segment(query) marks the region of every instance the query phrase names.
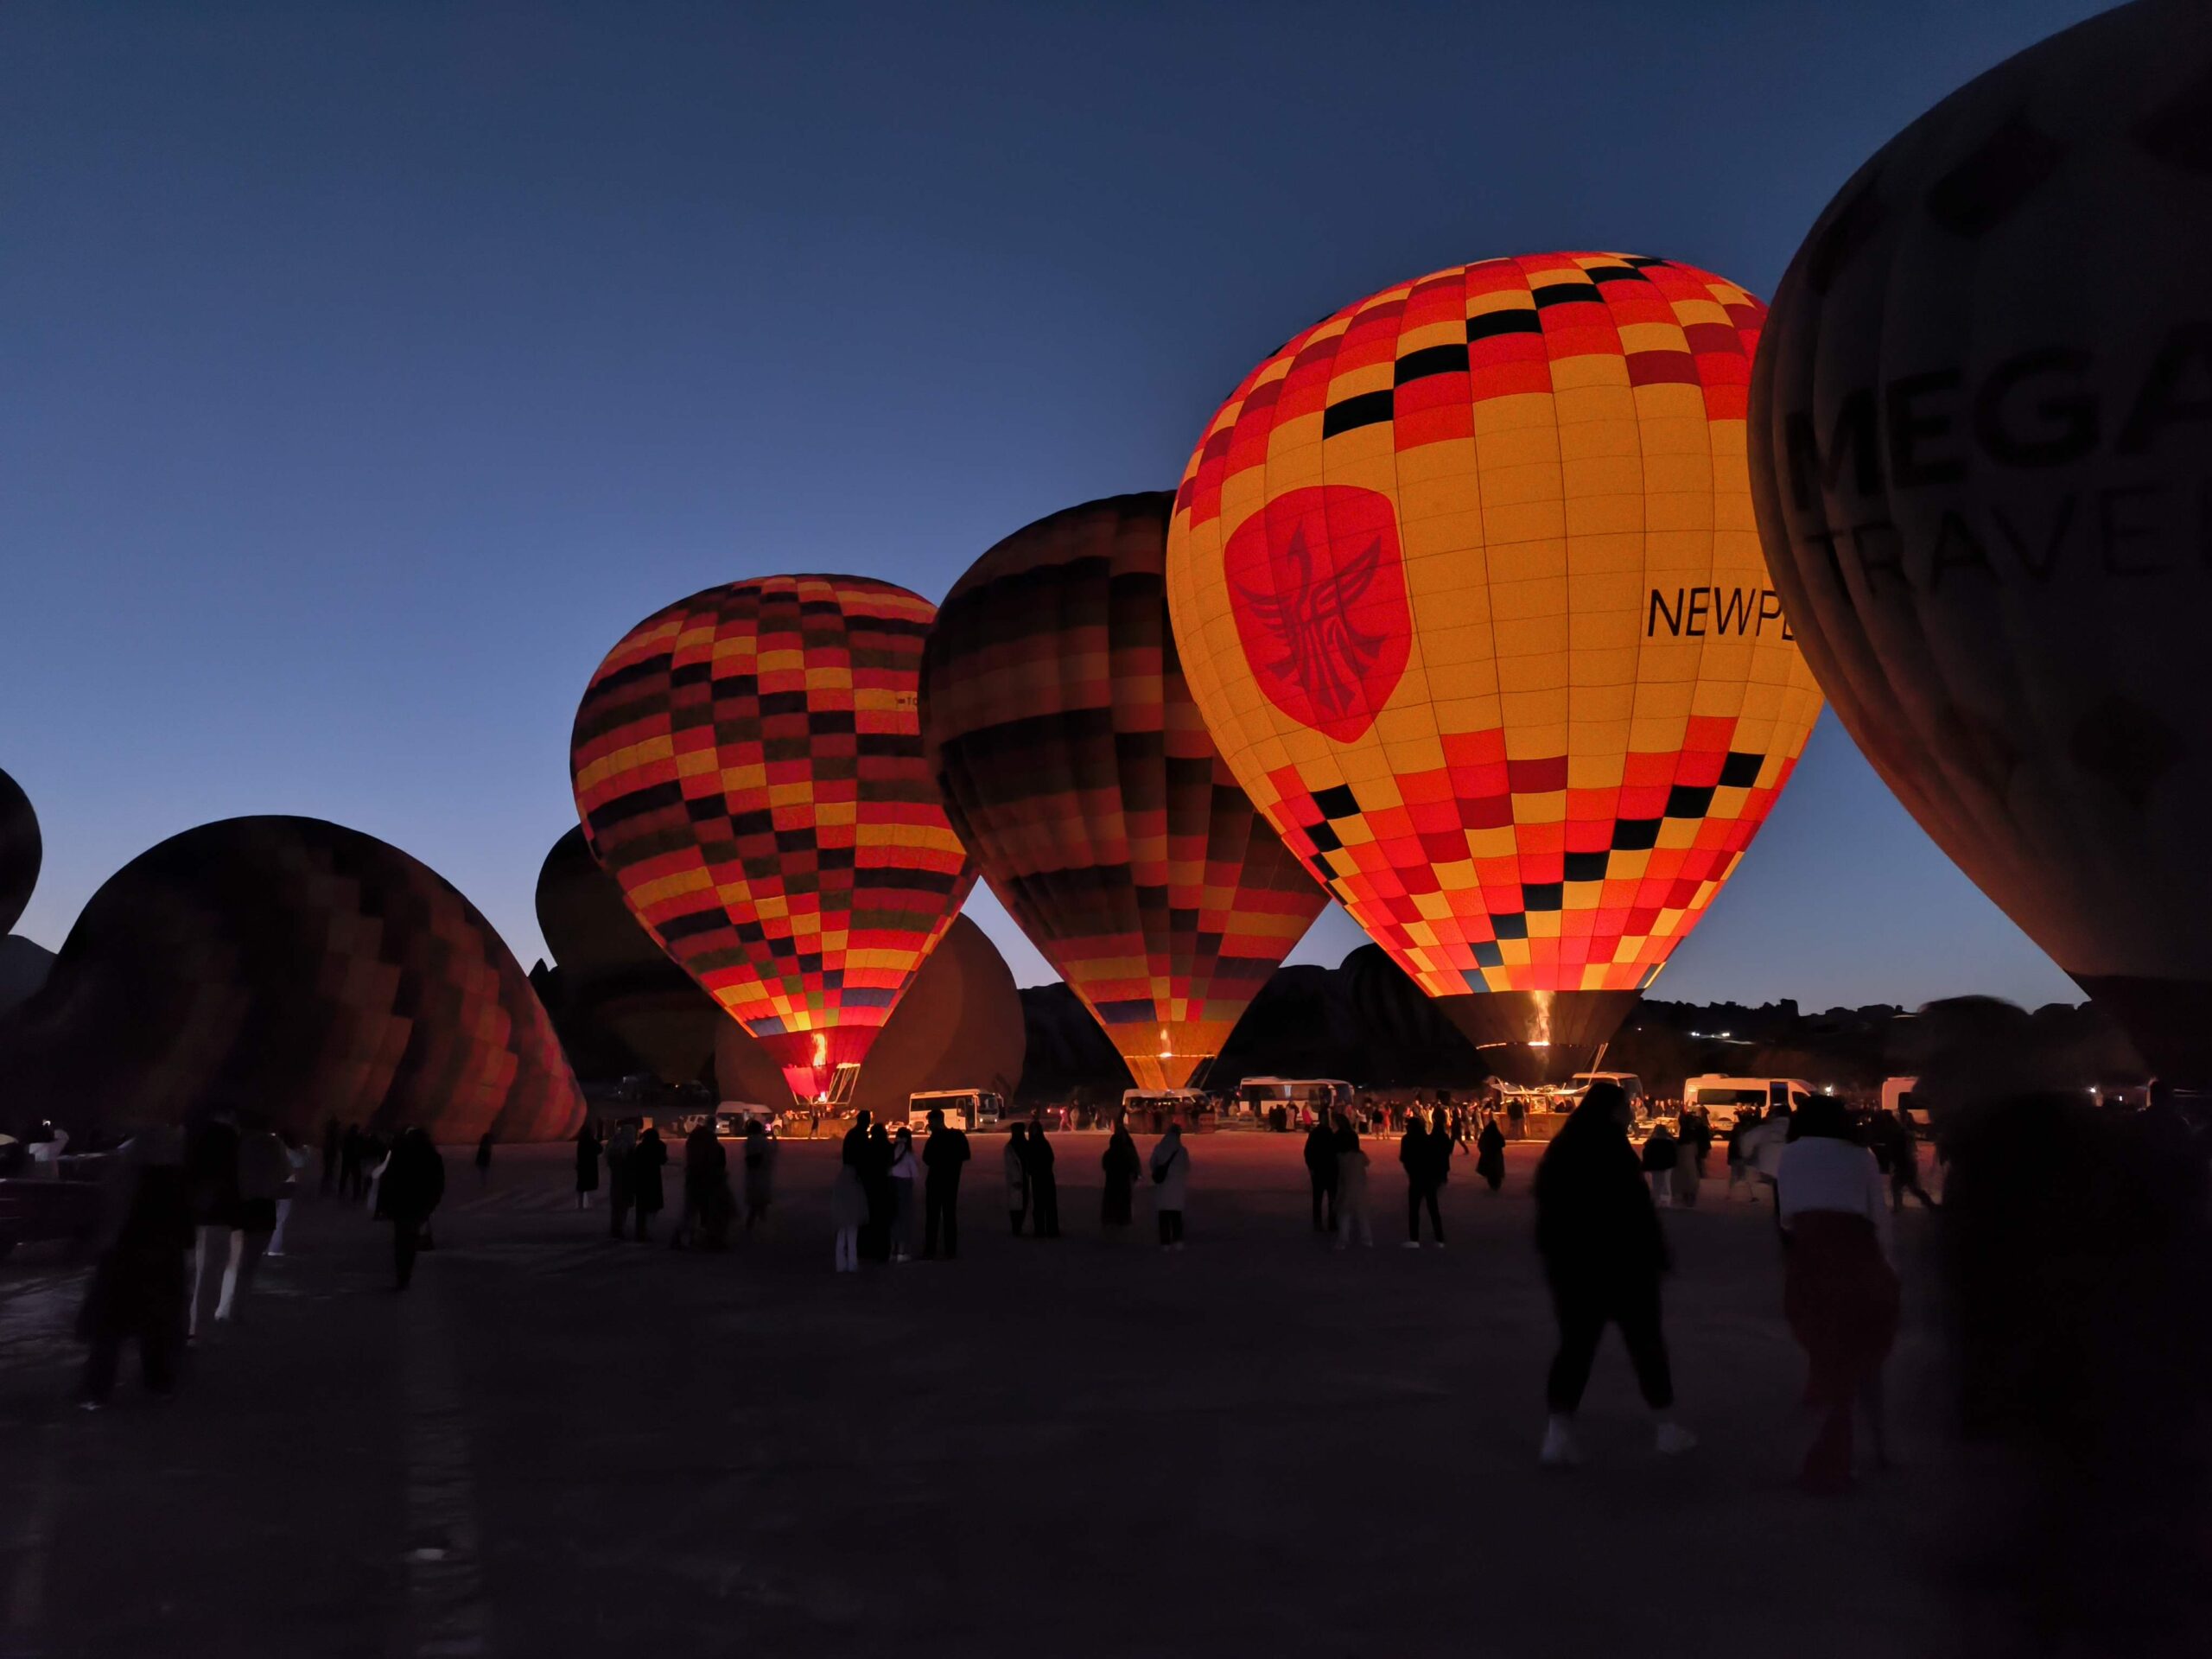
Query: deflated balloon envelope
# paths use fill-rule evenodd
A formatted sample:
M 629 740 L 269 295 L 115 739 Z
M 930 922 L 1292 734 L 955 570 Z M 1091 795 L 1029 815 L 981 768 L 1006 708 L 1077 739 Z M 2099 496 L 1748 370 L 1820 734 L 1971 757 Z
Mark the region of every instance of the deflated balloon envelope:
M 594 856 L 620 880 L 627 903 L 664 949 L 773 1052 L 798 1095 L 826 1093 L 840 1065 L 858 1064 L 974 881 L 974 868 L 950 826 L 922 759 L 915 701 L 923 639 L 935 610 L 926 601 L 890 583 L 838 575 L 765 577 L 708 590 L 664 608 L 635 626 L 596 671 L 575 719 L 570 766 L 578 811 Z
M 1252 807 L 1207 734 L 1192 700 L 1168 628 L 1162 573 L 1171 495 L 1155 493 L 1101 500 L 1052 515 L 998 543 L 961 577 L 942 605 L 924 658 L 922 705 L 924 739 L 952 823 L 1002 903 L 1104 1028 L 1141 1085 L 1179 1088 L 1203 1072 L 1262 986 L 1327 902 L 1325 894 Z
M 35 887 L 41 862 L 42 845 L 37 819 L 26 793 L 4 770 L 0 770 L 0 936 L 7 933 L 21 916 Z
M 1365 930 L 1508 1077 L 1552 1077 L 1585 1066 L 1726 881 L 1791 773 L 1820 706 L 1753 531 L 1744 457 L 1746 386 L 1764 308 L 1739 287 L 1693 268 L 1645 256 L 1574 252 L 1479 261 L 1382 291 L 1305 330 L 1262 362 L 1211 421 L 1185 473 L 1168 537 L 1166 591 L 1180 658 L 1206 723 L 1247 795 Z
M 1915 818 L 1982 889 L 2126 1027 L 2155 1071 L 2180 1081 L 2212 1084 L 2212 310 L 2203 276 L 2212 252 L 2212 8 L 2146 3 L 2117 9 L 2020 54 L 1942 102 L 1872 157 L 1827 208 L 1783 277 L 1757 363 L 1751 443 L 1759 522 L 1793 625 L 1843 724 Z
M 175 1121 L 213 1105 L 268 1116 L 275 1126 L 308 1137 L 329 1117 L 387 1128 L 418 1124 L 445 1142 L 470 1141 L 489 1129 L 505 1141 L 556 1140 L 575 1133 L 584 1106 L 549 1020 L 507 947 L 469 901 L 424 865 L 375 838 L 316 819 L 269 816 L 213 822 L 161 842 L 111 878 L 86 905 L 41 989 L 0 1019 L 0 1065 L 12 1107 L 107 1130 Z

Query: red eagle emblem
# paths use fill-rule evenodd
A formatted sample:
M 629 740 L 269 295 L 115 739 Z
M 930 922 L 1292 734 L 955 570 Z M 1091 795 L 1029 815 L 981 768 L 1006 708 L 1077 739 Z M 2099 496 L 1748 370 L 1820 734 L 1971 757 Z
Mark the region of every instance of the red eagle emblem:
M 1268 700 L 1290 717 L 1339 741 L 1353 741 L 1367 731 L 1402 677 L 1409 655 L 1410 622 L 1402 554 L 1391 502 L 1378 492 L 1347 486 L 1321 486 L 1287 492 L 1249 518 L 1230 537 L 1224 552 L 1224 569 L 1245 660 Z

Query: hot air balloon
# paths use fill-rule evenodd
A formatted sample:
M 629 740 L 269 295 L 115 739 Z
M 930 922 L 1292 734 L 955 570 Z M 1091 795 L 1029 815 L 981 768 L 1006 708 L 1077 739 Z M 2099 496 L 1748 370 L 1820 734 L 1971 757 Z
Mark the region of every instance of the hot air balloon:
M 571 772 L 579 813 L 594 855 L 620 881 L 629 906 L 665 950 L 772 1052 L 800 1099 L 828 1096 L 842 1067 L 857 1067 L 918 966 L 943 935 L 974 879 L 974 868 L 948 823 L 921 754 L 916 710 L 918 663 L 934 607 L 903 588 L 858 576 L 802 575 L 761 578 L 707 590 L 659 611 L 631 630 L 595 672 L 575 721 Z
M 621 1072 L 643 1065 L 666 1084 L 683 1085 L 704 1077 L 712 1064 L 719 1029 L 733 1023 L 713 998 L 664 953 L 631 912 L 619 884 L 592 856 L 580 827 L 573 827 L 555 843 L 541 868 L 534 899 L 539 927 L 558 969 L 546 1001 L 578 1066 L 590 1077 L 595 1063 Z
M 1175 636 L 1199 709 L 1244 791 L 1362 926 L 1453 1018 L 1500 1075 L 1529 1080 L 1585 1068 L 1726 881 L 1789 776 L 1820 706 L 1757 543 L 1743 459 L 1746 385 L 1763 308 L 1735 284 L 1669 261 L 1613 252 L 1492 258 L 1379 292 L 1304 331 L 1258 365 L 1213 418 L 1185 473 L 1171 524 L 1166 575 Z
M 2212 247 L 2212 11 L 2200 5 L 2139 3 L 2095 17 L 2000 65 L 1918 119 L 1867 162 L 1827 208 L 1784 276 L 1755 377 L 1751 446 L 1758 517 L 1789 617 L 1842 722 L 1908 810 L 1971 878 L 2127 1029 L 2154 1070 L 2176 1080 L 2212 1085 L 2212 688 L 2203 661 L 2212 619 L 2212 315 L 2202 270 Z
M 968 570 L 944 600 L 924 655 L 923 734 L 950 816 L 1001 902 L 1103 1027 L 1143 1088 L 1181 1088 L 1203 1073 L 1255 994 L 1326 903 L 1325 896 L 1255 811 L 1222 760 L 1192 701 L 1168 628 L 1162 574 L 1171 494 L 1116 497 L 1057 513 L 1000 542 Z
M 42 844 L 36 816 L 26 794 L 5 770 L 0 770 L 0 935 L 7 934 L 23 912 L 35 887 L 41 863 Z
M 1021 1081 L 1027 1041 L 1023 1005 L 1011 971 L 988 937 L 970 918 L 958 915 L 920 968 L 873 1046 L 846 1107 L 873 1111 L 880 1121 L 905 1122 L 912 1094 L 930 1090 L 994 1090 L 1010 1101 Z M 722 1097 L 782 1109 L 793 1103 L 777 1068 L 760 1043 L 734 1021 L 719 1018 L 715 1039 L 715 1069 Z
M 0 1065 L 14 1106 L 62 1122 L 116 1128 L 172 1121 L 209 1103 L 268 1115 L 275 1127 L 309 1137 L 331 1116 L 388 1128 L 419 1124 L 441 1141 L 469 1142 L 488 1129 L 513 1141 L 566 1138 L 581 1123 L 584 1104 L 545 1014 L 505 944 L 467 899 L 416 860 L 375 838 L 316 819 L 264 816 L 213 822 L 168 839 L 125 865 L 87 903 L 41 988 L 0 1019 Z

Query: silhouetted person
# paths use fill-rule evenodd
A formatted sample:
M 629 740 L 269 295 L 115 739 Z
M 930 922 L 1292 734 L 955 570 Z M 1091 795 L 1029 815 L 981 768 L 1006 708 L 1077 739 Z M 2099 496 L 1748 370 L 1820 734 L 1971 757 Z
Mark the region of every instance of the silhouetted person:
M 1374 1239 L 1368 1203 L 1370 1160 L 1348 1117 L 1339 1116 L 1332 1139 L 1337 1181 L 1334 1200 L 1338 1249 L 1348 1249 L 1357 1234 L 1366 1248 L 1373 1248 Z
M 635 1213 L 635 1237 L 638 1242 L 648 1241 L 651 1218 L 664 1207 L 664 1169 L 668 1160 L 668 1149 L 658 1134 L 657 1124 L 647 1124 L 625 1160 L 631 1187 L 630 1199 Z
M 1793 1334 L 1808 1357 L 1805 1402 L 1823 1415 L 1801 1471 L 1801 1485 L 1823 1495 L 1847 1490 L 1853 1477 L 1853 1413 L 1862 1402 L 1867 1410 L 1878 1465 L 1887 1462 L 1879 1374 L 1898 1327 L 1899 1287 L 1891 1261 L 1890 1219 L 1876 1159 L 1853 1139 L 1850 1122 L 1841 1104 L 1821 1096 L 1796 1114 L 1796 1138 L 1785 1145 L 1777 1166 L 1777 1202 L 1783 1228 L 1792 1244 L 1785 1257 L 1785 1313 Z
M 1659 1207 L 1672 1207 L 1675 1170 L 1681 1148 L 1675 1135 L 1662 1123 L 1654 1126 L 1645 1141 L 1640 1160 L 1642 1169 L 1646 1176 L 1655 1204 Z
M 579 1211 L 588 1209 L 591 1194 L 600 1186 L 600 1162 L 603 1148 L 594 1124 L 588 1121 L 575 1140 L 575 1167 L 576 1206 Z
M 634 1189 L 630 1160 L 638 1140 L 636 1125 L 626 1119 L 619 1122 L 607 1146 L 605 1155 L 608 1176 L 610 1220 L 610 1236 L 620 1239 L 625 1236 L 633 1201 Z
M 902 1126 L 893 1138 L 889 1175 L 893 1202 L 891 1226 L 891 1259 L 895 1264 L 912 1261 L 916 1210 L 915 1186 L 920 1166 L 909 1128 Z
M 858 1247 L 862 1259 L 887 1263 L 890 1256 L 890 1236 L 895 1199 L 891 1183 L 892 1148 L 885 1126 L 876 1122 L 868 1132 L 861 1173 L 868 1214 L 859 1236 Z
M 686 1135 L 683 1173 L 683 1209 L 679 1224 L 671 1236 L 671 1248 L 680 1248 L 688 1243 L 721 1249 L 726 1244 L 733 1204 L 727 1174 L 727 1158 L 711 1117 L 708 1117 Z
M 1619 1325 L 1643 1399 L 1657 1416 L 1655 1447 L 1664 1455 L 1686 1451 L 1695 1437 L 1674 1421 L 1671 1372 L 1662 1330 L 1660 1280 L 1669 1262 L 1649 1191 L 1625 1135 L 1632 1109 L 1618 1085 L 1601 1081 L 1592 1085 L 1544 1154 L 1535 1175 L 1536 1241 L 1552 1297 L 1560 1339 L 1547 1381 L 1548 1426 L 1541 1458 L 1547 1465 L 1569 1465 L 1580 1460 L 1573 1426 L 1605 1325 Z
M 1180 1252 L 1184 1248 L 1184 1222 L 1191 1163 L 1179 1124 L 1170 1123 L 1154 1149 L 1149 1162 L 1161 1249 Z
M 1020 1236 L 1029 1205 L 1029 1187 L 1026 1146 L 1027 1127 L 1018 1121 L 1011 1126 L 1008 1141 L 1002 1159 L 1012 1233 Z
M 925 1225 L 923 1255 L 926 1259 L 937 1255 L 941 1237 L 945 1258 L 957 1258 L 958 1194 L 962 1169 L 971 1155 L 966 1132 L 946 1125 L 941 1109 L 932 1109 L 927 1117 L 929 1137 L 921 1155 L 925 1167 Z
M 1128 1226 L 1133 1219 L 1134 1191 L 1142 1171 L 1142 1161 L 1124 1118 L 1118 1118 L 1101 1160 L 1103 1184 L 1101 1216 L 1103 1224 L 1111 1227 Z
M 445 1171 L 442 1157 L 424 1130 L 410 1127 L 397 1138 L 382 1179 L 381 1205 L 392 1226 L 396 1286 L 400 1292 L 409 1288 L 424 1230 L 445 1192 Z
M 183 1162 L 183 1138 L 172 1128 L 143 1129 L 116 1158 L 121 1168 L 109 1178 L 114 1216 L 103 1217 L 111 1232 L 99 1258 L 79 1321 L 79 1332 L 90 1346 L 82 1381 L 82 1405 L 97 1409 L 111 1396 L 124 1341 L 137 1341 L 143 1385 L 155 1395 L 166 1396 L 175 1388 L 184 1345 L 188 1254 L 194 1242 L 194 1224 Z
M 359 1125 L 348 1124 L 344 1130 L 340 1143 L 340 1193 L 347 1199 L 359 1199 L 365 1192 L 363 1166 L 365 1140 Z
M 341 1128 L 337 1118 L 334 1115 L 327 1120 L 321 1142 L 321 1165 L 320 1192 L 327 1197 L 335 1191 L 343 1145 Z
M 1313 1228 L 1319 1233 L 1335 1230 L 1338 1179 L 1334 1127 L 1325 1116 L 1318 1118 L 1305 1137 L 1303 1156 L 1311 1189 Z
M 1426 1205 L 1436 1245 L 1442 1249 L 1444 1241 L 1438 1197 L 1444 1177 L 1442 1166 L 1449 1160 L 1451 1141 L 1441 1131 L 1431 1134 L 1419 1111 L 1409 1111 L 1399 1148 L 1399 1159 L 1408 1180 L 1408 1238 L 1405 1248 L 1420 1248 L 1420 1211 Z
M 1494 1194 L 1500 1189 L 1505 1174 L 1504 1139 L 1493 1117 L 1485 1121 L 1477 1140 L 1476 1172 Z
M 1672 1186 L 1675 1203 L 1687 1207 L 1695 1207 L 1712 1141 L 1710 1123 L 1702 1109 L 1687 1109 L 1679 1116 L 1677 1134 L 1678 1149 Z
M 1885 1126 L 1886 1132 L 1890 1192 L 1892 1213 L 1902 1211 L 1906 1194 L 1917 1198 L 1924 1209 L 1936 1209 L 1937 1205 L 1923 1186 L 1920 1178 L 1917 1134 L 1909 1116 L 1902 1112 L 1889 1116 L 1891 1122 Z
M 779 1149 L 763 1123 L 756 1118 L 747 1121 L 743 1152 L 746 1230 L 749 1233 L 757 1222 L 765 1220 L 773 1198 L 774 1166 Z
M 857 1272 L 860 1259 L 859 1234 L 868 1216 L 865 1181 L 868 1157 L 868 1113 L 862 1112 L 842 1141 L 839 1166 L 832 1188 L 830 1206 L 834 1234 L 834 1261 L 836 1272 Z
M 1032 1122 L 1023 1151 L 1033 1222 L 1033 1236 L 1039 1238 L 1057 1238 L 1058 1235 L 1055 1155 L 1040 1120 Z
M 1946 1189 L 1939 1216 L 1956 1355 L 1961 1429 L 2006 1478 L 1999 1490 L 1968 1489 L 1969 1517 L 1986 1557 L 1969 1575 L 1986 1578 L 2031 1621 L 2037 1652 L 2195 1656 L 2212 1614 L 2212 1582 L 2202 1561 L 2208 1478 L 2202 1438 L 2204 1377 L 2212 1367 L 2212 1236 L 2208 1236 L 2206 1151 L 2164 1100 L 2133 1118 L 2094 1110 L 2074 1093 L 2051 1091 L 1952 1109 L 1945 1116 Z
M 487 1129 L 480 1136 L 474 1153 L 474 1161 L 480 1187 L 487 1185 L 493 1162 L 494 1139 L 493 1133 Z
M 231 1234 L 229 1255 L 213 1318 L 219 1323 L 237 1319 L 276 1228 L 278 1204 L 292 1174 L 289 1159 L 281 1137 L 267 1126 L 266 1118 L 256 1116 L 240 1138 L 238 1158 L 238 1225 Z
M 196 1337 L 207 1285 L 226 1271 L 242 1218 L 238 1178 L 239 1135 L 230 1110 L 219 1107 L 200 1120 L 188 1134 L 184 1151 L 185 1177 L 194 1223 L 194 1243 L 186 1319 L 187 1339 Z

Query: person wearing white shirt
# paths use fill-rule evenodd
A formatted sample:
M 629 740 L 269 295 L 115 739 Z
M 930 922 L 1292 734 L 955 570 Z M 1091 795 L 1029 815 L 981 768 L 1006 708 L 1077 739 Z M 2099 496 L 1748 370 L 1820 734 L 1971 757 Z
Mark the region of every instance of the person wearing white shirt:
M 1886 1464 L 1881 1399 L 1881 1369 L 1897 1335 L 1899 1296 L 1890 1214 L 1880 1170 L 1872 1153 L 1852 1139 L 1849 1121 L 1840 1103 L 1822 1096 L 1796 1114 L 1794 1134 L 1775 1160 L 1777 1216 L 1786 1240 L 1785 1313 L 1793 1333 L 1808 1357 L 1806 1402 L 1823 1414 L 1801 1471 L 1801 1483 L 1808 1491 L 1827 1493 L 1847 1490 L 1853 1478 L 1853 1408 L 1862 1402 L 1867 1409 L 1877 1466 Z

